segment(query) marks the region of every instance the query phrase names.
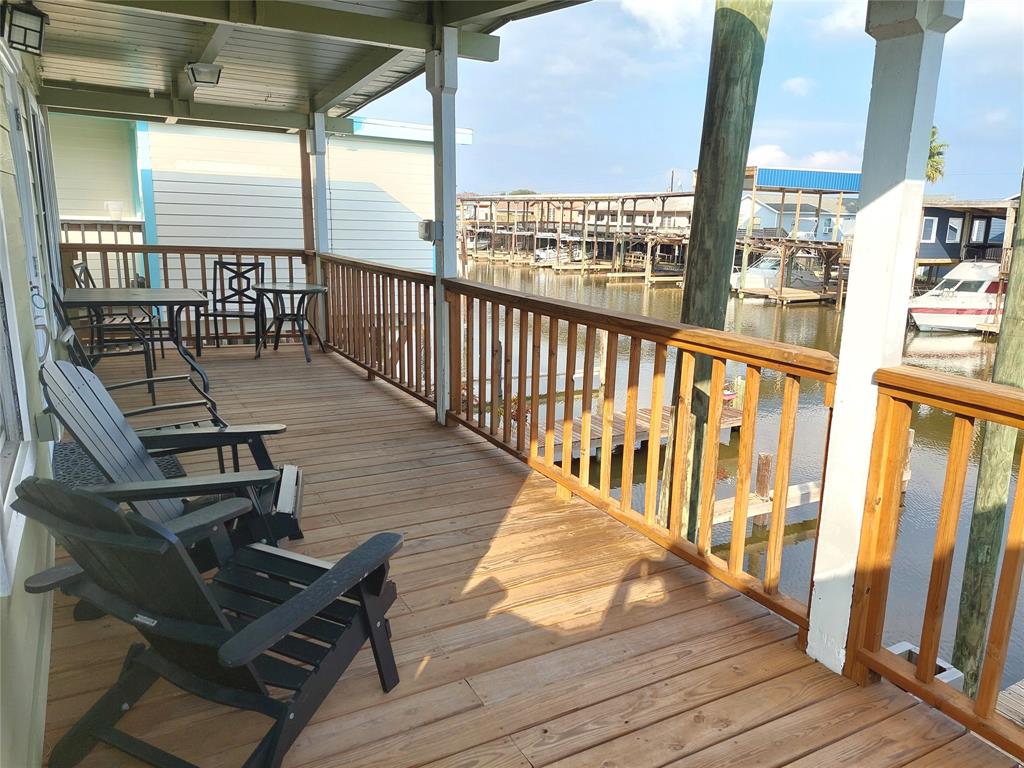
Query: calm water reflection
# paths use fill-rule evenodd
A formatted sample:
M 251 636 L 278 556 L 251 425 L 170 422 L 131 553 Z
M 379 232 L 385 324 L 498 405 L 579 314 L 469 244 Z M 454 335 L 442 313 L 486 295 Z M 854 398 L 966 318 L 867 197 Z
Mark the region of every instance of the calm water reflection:
M 914 416 L 915 443 L 911 456 L 912 478 L 901 517 L 886 627 L 886 643 L 919 638 L 952 419 L 948 414 L 921 405 Z M 601 276 L 583 276 L 476 263 L 469 268 L 469 279 L 553 298 L 668 320 L 678 320 L 683 290 L 671 285 L 647 287 L 635 282 L 610 282 Z M 812 305 L 776 307 L 749 300 L 742 302 L 732 299 L 728 307 L 726 329 L 755 337 L 781 341 L 833 352 L 839 351 L 840 317 L 833 307 Z M 971 335 L 930 335 L 910 333 L 905 343 L 905 363 L 974 378 L 989 378 L 996 345 Z M 791 476 L 793 484 L 820 479 L 826 421 L 820 384 L 805 382 L 801 389 L 800 406 Z M 816 504 L 790 510 L 786 525 L 794 531 L 787 539 L 781 588 L 790 595 L 805 596 L 808 588 L 813 544 L 808 537 L 808 527 L 798 525 L 817 516 Z M 961 521 L 941 650 L 944 659 L 950 656 L 980 443 L 976 435 Z M 775 453 L 781 404 L 782 376 L 768 372 L 764 373 L 754 451 Z M 730 496 L 734 487 L 738 431 L 721 447 L 719 497 Z M 1024 677 L 1024 620 L 1014 628 L 1004 680 L 1007 685 Z M 645 456 L 637 455 L 632 498 L 634 509 L 643 509 Z M 619 382 L 624 381 L 627 345 L 620 346 Z M 642 360 L 641 382 L 650 381 L 651 359 Z M 748 561 L 748 568 L 755 573 L 761 566 L 756 551 Z M 729 380 L 742 373 L 742 366 L 731 366 L 726 370 Z M 640 407 L 649 405 L 650 391 L 641 392 Z M 716 531 L 715 542 L 726 542 L 728 531 Z M 624 408 L 624 393 L 619 392 L 618 410 Z M 1024 615 L 1024 596 L 1018 605 L 1018 616 Z

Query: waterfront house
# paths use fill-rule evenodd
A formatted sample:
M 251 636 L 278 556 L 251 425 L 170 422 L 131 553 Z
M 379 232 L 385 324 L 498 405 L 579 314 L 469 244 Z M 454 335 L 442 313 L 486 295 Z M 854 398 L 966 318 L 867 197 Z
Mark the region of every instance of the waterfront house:
M 305 469 L 304 539 L 286 545 L 306 557 L 335 560 L 381 529 L 402 532 L 406 546 L 391 564 L 398 595 L 389 615 L 400 683 L 384 694 L 370 649 L 362 648 L 287 755 L 287 765 L 409 768 L 466 765 L 838 765 L 869 761 L 877 767 L 1007 766 L 1024 757 L 1024 729 L 997 706 L 1013 632 L 1024 546 L 1024 490 L 1013 501 L 977 694 L 958 692 L 936 673 L 949 581 L 949 531 L 956 531 L 974 431 L 987 421 L 1024 428 L 1024 398 L 1018 390 L 899 365 L 914 237 L 920 223 L 919 147 L 924 147 L 943 35 L 960 17 L 958 2 L 870 5 L 867 28 L 878 42 L 842 362 L 825 352 L 530 295 L 460 278 L 456 256 L 455 107 L 459 56 L 494 62 L 503 24 L 570 5 L 560 0 L 416 3 L 39 1 L 49 18 L 40 59 L 0 41 L 0 284 L 0 412 L 3 497 L 0 609 L 0 764 L 35 767 L 114 681 L 137 634 L 125 618 L 154 632 L 182 632 L 181 623 L 137 613 L 96 618 L 65 595 L 28 594 L 25 579 L 55 562 L 53 539 L 10 507 L 21 479 L 50 473 L 54 441 L 66 438 L 44 407 L 38 367 L 55 356 L 61 333 L 50 297 L 72 283 L 75 263 L 98 259 L 97 283 L 116 291 L 139 283 L 197 289 L 212 259 L 264 265 L 285 280 L 300 269 L 327 290 L 312 312 L 328 346 L 306 362 L 297 343 L 255 358 L 246 344 L 207 345 L 201 362 L 223 415 L 233 424 L 265 419 L 288 424 L 271 442 L 274 458 Z M 60 112 L 242 130 L 297 131 L 302 247 L 278 248 L 162 243 L 61 243 L 48 114 Z M 433 247 L 433 271 L 406 269 L 330 252 L 329 133 L 352 133 L 351 112 L 425 71 L 433 106 L 433 222 L 423 228 Z M 119 727 L 90 728 L 88 765 L 127 765 L 125 751 L 165 766 L 244 764 L 267 728 L 262 714 L 225 708 L 163 683 L 138 702 L 108 699 L 101 714 Z M 888 590 L 905 588 L 897 546 L 903 467 L 912 417 L 919 410 L 954 422 L 945 484 L 931 531 L 938 543 L 920 610 L 917 662 L 886 647 Z M 709 418 L 692 505 L 684 501 L 691 391 L 706 360 Z M 719 482 L 719 440 L 726 382 L 741 371 L 745 378 L 734 479 Z M 304 638 L 258 658 L 293 685 L 323 660 L 318 644 Z M 266 607 L 240 600 L 200 637 L 223 652 L 220 629 L 254 620 Z M 184 319 L 182 355 L 160 360 L 161 371 L 178 372 L 210 327 Z M 218 82 L 191 89 L 181 78 L 190 64 L 223 65 Z M 131 358 L 99 361 L 105 383 L 136 374 Z M 791 449 L 810 424 L 814 459 L 794 466 Z M 777 457 L 773 478 L 755 470 L 755 448 L 764 443 Z M 217 460 L 189 454 L 188 472 L 219 473 Z M 771 404 L 773 430 L 758 428 L 758 409 Z M 220 702 L 239 703 L 218 690 L 186 682 Z M 329 622 L 301 628 L 308 638 L 333 631 Z M 287 575 L 273 584 L 289 594 L 298 580 Z M 663 462 L 670 425 L 675 436 L 671 461 Z M 150 402 L 121 393 L 122 408 Z

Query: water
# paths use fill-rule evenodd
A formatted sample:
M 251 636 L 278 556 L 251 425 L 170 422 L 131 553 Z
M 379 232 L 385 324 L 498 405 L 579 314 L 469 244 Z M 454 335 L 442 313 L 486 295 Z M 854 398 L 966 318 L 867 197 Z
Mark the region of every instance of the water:
M 885 629 L 885 644 L 906 640 L 916 644 L 920 636 L 951 429 L 950 414 L 919 405 L 912 420 L 916 438 L 910 460 L 912 477 L 901 513 Z M 683 290 L 675 285 L 644 286 L 641 281 L 611 282 L 598 275 L 557 274 L 550 270 L 534 270 L 481 263 L 469 266 L 468 279 L 558 299 L 670 321 L 678 321 Z M 831 305 L 768 306 L 758 301 L 729 301 L 725 330 L 838 353 L 841 317 Z M 996 345 L 973 335 L 907 334 L 904 361 L 909 364 L 978 379 L 989 379 Z M 802 385 L 790 483 L 816 481 L 821 475 L 826 416 L 820 384 L 805 381 Z M 813 523 L 797 524 L 817 517 L 817 504 L 791 509 L 787 515 L 787 530 L 792 529 L 783 555 L 782 592 L 806 599 L 813 551 Z M 940 651 L 941 658 L 950 659 L 981 441 L 976 431 L 964 498 Z M 775 453 L 781 408 L 782 376 L 766 370 L 762 383 L 754 452 Z M 719 498 L 732 495 L 735 484 L 738 431 L 720 446 Z M 1004 687 L 1024 677 L 1024 621 L 1018 621 L 1013 631 L 1004 678 Z M 642 451 L 636 454 L 634 469 L 633 509 L 643 509 L 646 457 Z M 628 341 L 619 350 L 617 409 L 623 410 Z M 652 354 L 645 348 L 640 381 L 649 383 Z M 714 544 L 727 542 L 728 525 L 716 529 Z M 758 573 L 763 564 L 754 555 L 746 561 L 749 572 Z M 728 366 L 727 381 L 743 372 L 741 366 Z M 650 403 L 650 391 L 640 391 L 640 408 Z M 1016 615 L 1024 615 L 1022 595 Z M 666 379 L 671 382 L 671 355 Z

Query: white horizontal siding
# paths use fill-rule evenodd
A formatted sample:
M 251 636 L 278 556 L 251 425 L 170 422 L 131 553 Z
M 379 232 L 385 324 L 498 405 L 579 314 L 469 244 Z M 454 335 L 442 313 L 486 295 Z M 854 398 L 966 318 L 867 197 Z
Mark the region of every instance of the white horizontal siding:
M 121 203 L 123 218 L 133 218 L 140 214 L 135 208 L 136 169 L 134 165 L 134 123 L 130 121 L 109 119 L 51 112 L 48 118 L 52 149 L 59 211 L 64 218 L 108 217 L 106 201 Z

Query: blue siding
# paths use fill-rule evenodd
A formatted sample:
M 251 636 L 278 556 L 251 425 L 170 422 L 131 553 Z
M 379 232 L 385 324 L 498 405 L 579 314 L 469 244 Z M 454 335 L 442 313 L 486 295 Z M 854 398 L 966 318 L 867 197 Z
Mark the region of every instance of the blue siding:
M 860 178 L 860 173 L 854 172 L 806 170 L 800 169 L 770 168 L 757 168 L 757 186 L 762 187 L 778 187 L 790 189 L 808 189 L 855 193 L 859 192 Z

